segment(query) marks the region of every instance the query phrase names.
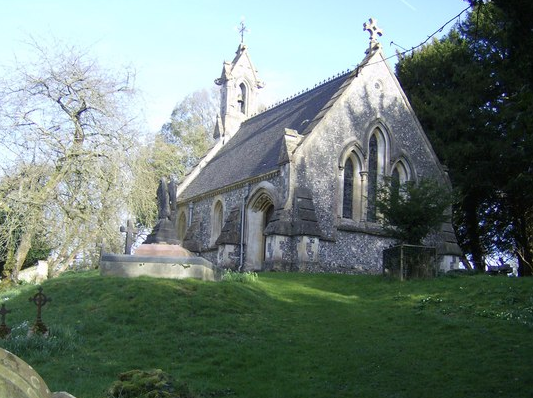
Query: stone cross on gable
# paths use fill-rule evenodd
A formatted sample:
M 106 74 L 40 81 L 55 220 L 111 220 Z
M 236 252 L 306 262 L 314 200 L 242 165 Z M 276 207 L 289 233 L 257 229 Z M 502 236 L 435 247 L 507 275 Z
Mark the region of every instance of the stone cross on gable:
M 138 232 L 139 231 L 135 228 L 131 219 L 129 219 L 128 218 L 126 227 L 121 226 L 120 228 L 120 232 L 125 232 L 126 234 L 125 247 L 125 254 L 130 255 L 131 255 L 131 250 L 135 236 Z
M 368 31 L 370 34 L 370 40 L 371 44 L 376 43 L 377 43 L 377 36 L 382 36 L 383 32 L 377 25 L 377 21 L 373 18 L 369 18 L 369 22 L 365 22 L 363 25 L 363 29 L 364 31 Z
M 1 321 L 0 328 L 0 338 L 4 339 L 5 338 L 11 333 L 11 329 L 5 324 L 5 318 L 6 314 L 11 313 L 11 310 L 7 310 L 5 307 L 5 304 L 2 304 L 0 310 Z
M 52 301 L 52 299 L 46 296 L 42 291 L 43 291 L 42 287 L 38 287 L 38 292 L 34 296 L 29 298 L 29 302 L 34 302 L 37 306 L 37 318 L 32 330 L 35 334 L 36 333 L 46 334 L 48 330 L 42 320 L 41 315 L 41 311 L 43 306 L 47 303 Z

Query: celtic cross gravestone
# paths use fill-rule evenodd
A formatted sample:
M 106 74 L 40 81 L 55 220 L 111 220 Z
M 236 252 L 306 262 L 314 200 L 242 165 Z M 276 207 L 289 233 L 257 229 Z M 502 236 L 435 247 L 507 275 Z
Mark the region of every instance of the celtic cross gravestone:
M 11 313 L 11 310 L 6 309 L 5 304 L 2 304 L 0 310 L 1 321 L 0 328 L 0 338 L 4 339 L 5 338 L 10 335 L 11 331 L 11 330 L 5 323 L 5 318 L 6 314 Z
M 42 307 L 47 303 L 52 301 L 52 299 L 41 292 L 43 291 L 42 287 L 38 287 L 38 292 L 34 296 L 29 298 L 29 302 L 34 302 L 37 306 L 37 316 L 36 321 L 32 329 L 33 333 L 47 334 L 48 329 L 44 323 L 43 323 L 41 314 L 42 312 Z

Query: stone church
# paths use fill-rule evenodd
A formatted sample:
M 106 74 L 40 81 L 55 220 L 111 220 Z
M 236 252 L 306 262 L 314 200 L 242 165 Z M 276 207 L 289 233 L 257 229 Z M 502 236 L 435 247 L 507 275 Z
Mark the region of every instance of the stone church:
M 177 189 L 177 218 L 178 237 L 186 248 L 222 267 L 243 270 L 295 270 L 315 272 L 380 273 L 382 268 L 382 251 L 395 242 L 382 229 L 376 209 L 377 187 L 384 178 L 393 177 L 402 182 L 428 177 L 449 185 L 448 179 L 394 74 L 387 64 L 377 37 L 381 33 L 371 18 L 363 27 L 370 32 L 370 44 L 363 59 L 355 69 L 341 74 L 259 113 L 259 93 L 264 84 L 252 62 L 247 46 L 242 41 L 232 62 L 224 62 L 220 77 L 215 80 L 221 91 L 221 106 L 214 134 L 217 142 L 193 170 L 181 181 Z M 457 268 L 460 252 L 450 223 L 426 243 L 436 246 L 441 267 L 446 269 Z

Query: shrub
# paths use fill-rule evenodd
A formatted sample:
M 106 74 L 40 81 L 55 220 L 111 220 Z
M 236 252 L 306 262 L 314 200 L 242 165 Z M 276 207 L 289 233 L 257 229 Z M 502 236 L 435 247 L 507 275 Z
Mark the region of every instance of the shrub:
M 424 238 L 432 231 L 438 230 L 441 224 L 449 219 L 445 212 L 452 205 L 452 195 L 446 187 L 433 180 L 423 179 L 417 184 L 410 181 L 400 185 L 393 180 L 385 182 L 378 192 L 378 200 L 376 204 L 381 215 L 384 228 L 395 238 L 401 242 L 416 245 L 421 245 Z
M 225 270 L 221 280 L 225 281 L 238 282 L 244 283 L 249 282 L 255 282 L 258 278 L 258 274 L 252 271 L 241 272 L 229 270 Z
M 175 388 L 172 376 L 164 372 L 160 369 L 147 370 L 149 371 L 137 370 L 133 370 L 119 374 L 119 380 L 114 382 L 107 392 L 106 398 L 193 398 L 196 396 L 191 393 L 186 383 L 181 383 Z

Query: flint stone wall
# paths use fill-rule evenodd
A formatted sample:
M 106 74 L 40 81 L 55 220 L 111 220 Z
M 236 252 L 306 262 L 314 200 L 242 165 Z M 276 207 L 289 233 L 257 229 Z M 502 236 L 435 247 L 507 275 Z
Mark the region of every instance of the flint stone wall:
M 340 162 L 344 154 L 356 147 L 360 153 L 363 171 L 368 171 L 368 148 L 370 137 L 375 128 L 379 128 L 385 137 L 387 155 L 383 160 L 383 176 L 390 176 L 395 163 L 401 160 L 410 169 L 410 179 L 431 178 L 448 185 L 448 179 L 399 85 L 393 74 L 384 62 L 374 62 L 360 69 L 351 82 L 314 127 L 310 135 L 305 137 L 295 151 L 288 154 L 289 163 L 280 166 L 280 173 L 267 180 L 277 188 L 277 201 L 283 207 L 290 192 L 298 187 L 307 187 L 312 194 L 319 227 L 322 234 L 314 246 L 298 242 L 298 237 L 267 237 L 266 258 L 264 269 L 295 269 L 313 272 L 380 273 L 382 268 L 382 250 L 394 243 L 377 224 L 366 222 L 364 209 L 360 220 L 344 220 L 341 216 L 340 186 L 343 166 Z M 201 230 L 197 239 L 201 244 L 203 256 L 215 262 L 220 252 L 209 247 L 211 227 L 213 197 L 207 197 L 194 204 L 194 218 L 200 220 Z M 252 183 L 249 188 L 245 186 L 228 191 L 219 191 L 219 197 L 224 197 L 224 221 L 233 207 L 242 205 L 243 199 L 260 183 Z M 305 131 L 304 125 L 298 133 Z M 244 258 L 246 264 L 246 252 Z
M 210 246 L 212 225 L 212 212 L 213 206 L 216 201 L 221 200 L 223 207 L 223 222 L 224 224 L 233 208 L 237 208 L 241 210 L 244 198 L 249 199 L 254 190 L 266 182 L 271 184 L 277 191 L 272 193 L 276 197 L 272 198 L 275 202 L 283 204 L 283 191 L 284 182 L 278 174 L 270 178 L 229 190 L 219 194 L 209 195 L 194 202 L 193 213 L 193 221 L 199 221 L 199 230 L 194 239 L 200 244 L 200 255 L 212 263 L 222 265 L 219 261 L 224 261 L 226 266 L 228 259 L 232 259 L 238 263 L 240 259 L 240 247 L 235 247 L 226 249 L 221 254 L 218 246 Z M 179 208 L 184 210 L 188 215 L 188 204 L 184 204 Z M 243 257 L 246 264 L 246 250 Z

